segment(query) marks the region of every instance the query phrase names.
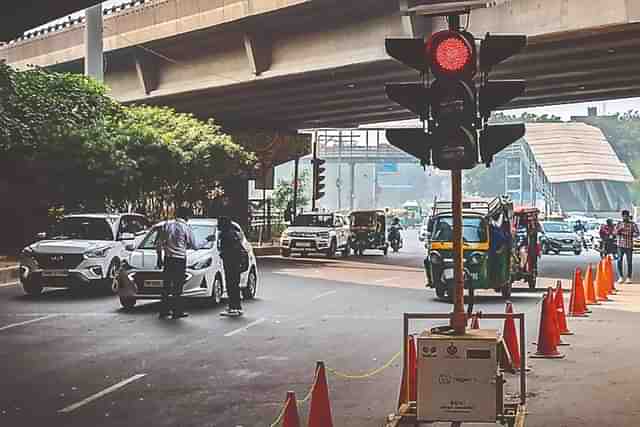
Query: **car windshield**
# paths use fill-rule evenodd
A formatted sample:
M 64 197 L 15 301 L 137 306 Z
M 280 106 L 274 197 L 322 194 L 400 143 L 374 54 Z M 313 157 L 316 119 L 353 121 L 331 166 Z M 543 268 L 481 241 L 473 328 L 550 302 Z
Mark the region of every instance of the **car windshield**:
M 573 231 L 568 224 L 564 223 L 550 223 L 548 222 L 543 224 L 545 232 L 558 233 L 570 233 Z
M 323 227 L 333 227 L 333 215 L 298 215 L 293 224 L 295 226 Z
M 191 227 L 194 233 L 196 246 L 197 249 L 211 249 L 215 243 L 215 239 L 217 232 L 217 228 L 215 225 L 201 224 L 193 225 L 192 223 Z M 155 250 L 160 227 L 158 226 L 153 228 L 141 242 L 138 248 L 148 250 L 153 249 Z M 212 236 L 212 240 L 208 241 L 209 236 Z
M 365 226 L 367 227 L 376 225 L 376 221 L 377 215 L 373 213 L 366 213 L 355 213 L 351 215 L 351 225 L 358 227 Z
M 111 227 L 105 218 L 79 217 L 65 217 L 62 221 L 55 225 L 51 234 L 51 239 L 64 240 L 68 239 L 91 240 L 100 240 L 109 241 L 114 240 L 113 232 Z
M 483 223 L 480 217 L 473 217 L 471 218 L 463 218 L 463 241 L 469 243 L 474 243 L 483 242 L 487 240 L 485 227 L 482 226 Z M 432 241 L 451 242 L 453 239 L 453 221 L 452 217 L 440 217 L 435 220 L 434 224 Z

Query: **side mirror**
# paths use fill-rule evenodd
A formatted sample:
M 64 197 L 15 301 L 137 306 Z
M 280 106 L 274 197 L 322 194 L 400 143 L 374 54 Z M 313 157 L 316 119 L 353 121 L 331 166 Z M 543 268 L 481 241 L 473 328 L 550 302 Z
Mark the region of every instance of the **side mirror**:
M 429 219 L 427 225 L 427 231 L 430 235 L 433 231 L 434 222 L 433 219 Z
M 216 236 L 214 235 L 209 235 L 208 237 L 207 235 L 206 241 L 209 242 L 215 242 L 216 240 Z
M 47 233 L 45 232 L 38 232 L 40 233 L 36 233 L 38 234 L 36 235 L 38 239 L 46 239 L 47 235 Z
M 120 238 L 120 240 L 133 240 L 135 239 L 135 235 L 132 233 L 121 233 Z
M 136 248 L 135 247 L 134 243 L 127 243 L 125 246 L 125 250 L 128 251 L 132 251 Z

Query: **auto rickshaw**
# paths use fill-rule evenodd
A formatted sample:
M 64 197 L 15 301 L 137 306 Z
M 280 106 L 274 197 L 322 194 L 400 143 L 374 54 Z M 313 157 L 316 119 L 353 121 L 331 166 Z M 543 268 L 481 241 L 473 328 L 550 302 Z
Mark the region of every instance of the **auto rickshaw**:
M 522 207 L 514 210 L 513 227 L 512 231 L 515 244 L 513 249 L 512 278 L 514 281 L 521 280 L 526 282 L 530 289 L 535 289 L 537 280 L 538 266 L 541 250 L 538 237 L 540 226 L 538 219 L 540 212 L 538 208 L 528 208 Z
M 487 202 L 463 202 L 463 231 L 464 287 L 472 292 L 476 289 L 494 289 L 507 299 L 511 294 L 511 253 L 512 249 L 511 224 L 513 205 L 509 197 L 500 197 Z M 427 279 L 427 286 L 435 289 L 437 297 L 441 299 L 452 300 L 454 292 L 453 223 L 451 202 L 435 202 L 428 226 L 430 237 L 426 245 L 426 256 L 424 263 Z
M 385 256 L 388 254 L 389 244 L 387 239 L 386 226 L 386 218 L 384 210 L 361 210 L 359 211 L 353 211 L 350 215 L 351 244 L 355 254 L 359 255 L 363 255 L 364 251 L 368 249 L 381 250 Z

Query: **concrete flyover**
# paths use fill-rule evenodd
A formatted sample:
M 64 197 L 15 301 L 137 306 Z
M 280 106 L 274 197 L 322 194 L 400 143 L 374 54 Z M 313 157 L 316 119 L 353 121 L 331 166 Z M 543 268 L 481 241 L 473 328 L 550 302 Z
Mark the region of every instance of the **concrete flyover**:
M 115 97 L 123 102 L 167 105 L 205 117 L 213 117 L 227 127 L 286 129 L 353 126 L 362 123 L 409 118 L 412 114 L 388 101 L 384 92 L 384 82 L 416 79 L 416 75 L 388 57 L 384 50 L 384 37 L 420 36 L 444 27 L 444 19 L 422 16 L 422 8 L 428 1 L 393 0 L 219 0 L 139 0 L 130 7 L 105 12 L 106 81 Z M 527 78 L 529 85 L 526 94 L 509 106 L 516 107 L 545 105 L 564 102 L 640 96 L 640 3 L 632 0 L 609 0 L 604 9 L 598 0 L 511 0 L 492 8 L 475 10 L 471 13 L 470 30 L 479 37 L 486 32 L 527 32 L 531 42 L 524 53 L 500 65 L 491 76 L 498 78 Z M 83 22 L 52 30 L 9 43 L 0 49 L 0 58 L 20 68 L 32 64 L 56 69 L 81 72 L 83 58 Z

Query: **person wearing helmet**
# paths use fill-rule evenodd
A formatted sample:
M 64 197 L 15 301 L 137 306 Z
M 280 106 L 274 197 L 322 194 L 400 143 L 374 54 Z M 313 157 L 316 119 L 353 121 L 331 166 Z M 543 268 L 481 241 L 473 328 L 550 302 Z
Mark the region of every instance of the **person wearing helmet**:
M 610 254 L 616 255 L 617 251 L 616 243 L 615 238 L 615 228 L 613 219 L 609 218 L 605 221 L 607 222 L 601 226 L 599 231 L 599 235 L 601 239 L 601 249 L 600 247 L 601 256 L 604 257 Z

